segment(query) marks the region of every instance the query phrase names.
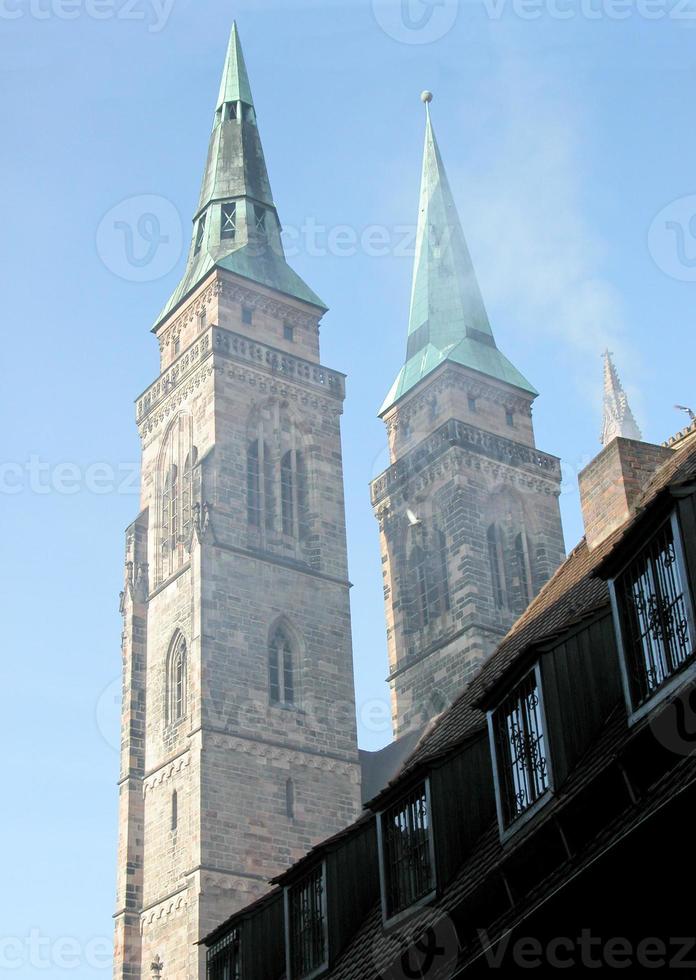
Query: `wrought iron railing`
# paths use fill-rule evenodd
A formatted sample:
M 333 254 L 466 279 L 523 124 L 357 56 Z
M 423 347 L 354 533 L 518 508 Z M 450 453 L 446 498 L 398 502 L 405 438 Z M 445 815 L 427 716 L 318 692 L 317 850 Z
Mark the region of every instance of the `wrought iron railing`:
M 615 589 L 620 616 L 622 642 L 634 708 L 644 703 L 694 656 L 694 640 L 688 618 L 684 576 L 676 549 L 672 524 L 669 520 L 616 580 Z
M 327 933 L 324 868 L 320 865 L 308 875 L 290 888 L 288 896 L 289 917 L 290 973 L 292 980 L 300 980 L 313 974 L 325 964 L 327 957 Z
M 503 822 L 507 828 L 549 790 L 549 772 L 540 696 L 536 673 L 532 671 L 508 696 L 494 714 L 494 726 L 496 742 L 496 753 Z
M 381 815 L 382 847 L 383 852 L 386 911 L 388 916 L 394 916 L 433 891 L 435 880 L 432 853 L 432 829 L 426 785 L 424 783 Z
M 238 930 L 234 929 L 207 950 L 207 980 L 240 980 L 241 976 L 240 961 L 240 942 Z

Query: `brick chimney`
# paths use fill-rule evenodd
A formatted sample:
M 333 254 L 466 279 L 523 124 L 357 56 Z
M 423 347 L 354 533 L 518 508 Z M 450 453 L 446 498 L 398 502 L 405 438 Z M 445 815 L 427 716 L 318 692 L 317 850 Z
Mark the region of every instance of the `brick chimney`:
M 632 439 L 617 437 L 612 440 L 579 475 L 580 498 L 587 542 L 590 549 L 596 547 L 629 518 L 642 491 L 659 466 L 672 455 L 673 449 Z

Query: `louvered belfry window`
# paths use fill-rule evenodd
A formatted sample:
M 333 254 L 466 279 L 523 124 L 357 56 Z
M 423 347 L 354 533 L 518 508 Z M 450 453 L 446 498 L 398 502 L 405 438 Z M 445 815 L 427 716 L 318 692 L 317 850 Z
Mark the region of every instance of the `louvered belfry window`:
M 644 548 L 614 581 L 614 590 L 620 623 L 621 638 L 633 708 L 639 708 L 694 656 L 694 636 L 689 617 L 689 600 L 686 588 L 686 577 L 675 539 L 675 528 L 671 519 L 663 525 Z
M 207 980 L 241 980 L 241 973 L 240 964 L 241 956 L 239 931 L 234 929 L 208 949 L 207 956 Z
M 502 819 L 505 827 L 509 826 L 540 799 L 550 788 L 548 759 L 539 684 L 536 671 L 531 671 L 525 678 L 507 697 L 493 714 L 493 723 Z
M 309 977 L 326 964 L 328 948 L 324 865 L 320 865 L 296 884 L 290 887 L 287 895 L 288 907 L 288 916 L 290 976 L 293 980 Z
M 392 917 L 431 893 L 435 885 L 430 806 L 426 782 L 418 786 L 381 815 L 381 831 L 385 912 L 387 917 Z

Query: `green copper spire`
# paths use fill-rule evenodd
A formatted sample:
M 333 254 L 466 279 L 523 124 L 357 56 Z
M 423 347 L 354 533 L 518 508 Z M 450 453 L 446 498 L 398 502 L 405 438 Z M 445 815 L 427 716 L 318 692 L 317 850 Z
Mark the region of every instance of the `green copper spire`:
M 218 98 L 216 110 L 226 103 L 244 102 L 253 106 L 253 100 L 247 72 L 236 23 L 232 26 Z
M 193 233 L 184 277 L 157 319 L 157 327 L 215 267 L 222 268 L 325 310 L 325 305 L 318 297 L 287 264 L 281 239 L 281 227 L 271 190 L 249 82 L 236 24 L 231 32 L 216 106 L 205 169 L 197 209 L 193 219 Z
M 457 363 L 536 395 L 536 391 L 497 348 L 490 325 L 431 122 L 429 107 L 433 95 L 424 91 L 422 98 L 426 105 L 426 130 L 409 322 L 406 360 L 380 411 L 381 415 L 444 361 Z

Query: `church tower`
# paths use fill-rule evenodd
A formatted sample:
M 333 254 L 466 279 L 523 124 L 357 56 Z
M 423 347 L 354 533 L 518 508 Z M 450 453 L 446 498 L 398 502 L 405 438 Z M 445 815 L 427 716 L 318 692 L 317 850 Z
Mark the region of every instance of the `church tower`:
M 345 377 L 320 363 L 319 324 L 326 306 L 286 263 L 257 125 L 256 113 L 237 32 L 233 27 L 215 111 L 206 165 L 184 277 L 154 325 L 161 354 L 160 375 L 135 403 L 142 444 L 141 512 L 127 532 L 123 622 L 123 690 L 118 867 L 114 975 L 121 980 L 161 975 L 169 980 L 188 980 L 206 975 L 196 940 L 267 889 L 269 880 L 319 841 L 346 826 L 360 811 L 360 784 L 355 715 L 340 432 Z
M 446 706 L 458 694 L 562 560 L 564 550 L 558 499 L 561 479 L 559 460 L 536 449 L 530 411 L 537 392 L 496 346 L 432 127 L 429 106 L 432 96 L 425 92 L 426 128 L 418 225 L 405 362 L 379 413 L 387 429 L 391 465 L 371 485 L 372 502 L 380 527 L 393 721 L 397 737 L 420 726 Z

